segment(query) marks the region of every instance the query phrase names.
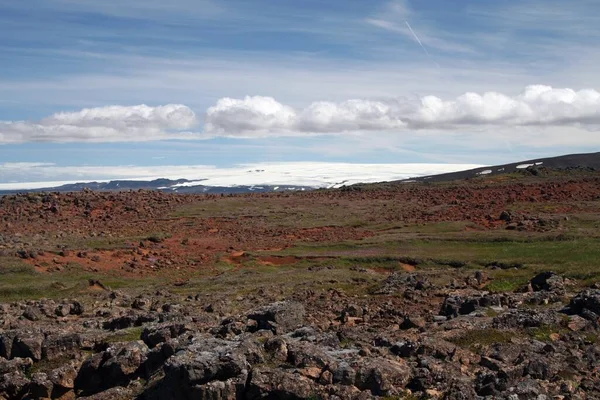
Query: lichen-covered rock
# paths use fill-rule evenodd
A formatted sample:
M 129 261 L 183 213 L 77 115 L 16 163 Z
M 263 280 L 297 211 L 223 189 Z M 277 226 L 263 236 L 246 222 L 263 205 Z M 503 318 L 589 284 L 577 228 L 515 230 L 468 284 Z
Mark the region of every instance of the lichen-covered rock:
M 411 379 L 411 370 L 405 361 L 395 361 L 381 358 L 368 361 L 358 366 L 356 375 L 355 386 L 362 390 L 369 390 L 373 395 L 380 396 L 386 396 L 395 394 L 399 389 L 403 389 Z
M 114 387 L 96 394 L 88 396 L 78 397 L 78 399 L 85 400 L 128 400 L 134 398 L 134 394 L 133 394 L 131 389 L 123 387 Z
M 58 386 L 65 389 L 73 389 L 78 372 L 79 365 L 67 364 L 53 370 L 48 374 L 48 378 L 54 386 Z
M 548 291 L 563 294 L 565 293 L 564 280 L 561 276 L 553 272 L 549 271 L 550 272 L 543 272 L 537 275 L 531 279 L 530 284 L 534 291 Z
M 27 307 L 23 313 L 23 317 L 31 321 L 38 321 L 44 317 L 44 315 L 38 306 L 29 305 L 31 306 L 27 306 Z
M 0 394 L 4 394 L 8 399 L 24 399 L 29 390 L 30 385 L 30 381 L 21 370 L 17 370 L 0 375 Z
M 159 344 L 178 337 L 191 330 L 191 328 L 181 323 L 164 323 L 166 324 L 151 325 L 144 328 L 141 335 L 141 339 L 151 348 L 152 348 Z
M 268 398 L 281 399 L 299 399 L 318 398 L 319 388 L 317 383 L 310 379 L 301 375 L 278 370 L 274 370 L 258 369 L 253 372 L 245 395 L 248 400 L 255 400 Z
M 584 316 L 586 310 L 595 314 L 600 319 L 600 289 L 589 289 L 581 292 L 571 299 L 569 306 L 572 313 L 577 314 Z
M 33 364 L 32 358 L 14 358 L 10 360 L 7 360 L 3 358 L 0 358 L 0 375 L 3 374 L 19 370 L 20 371 L 25 372 L 31 368 Z
M 208 337 L 198 336 L 193 339 L 191 344 L 183 348 L 167 360 L 164 366 L 164 378 L 156 392 L 151 395 L 164 398 L 168 397 L 178 399 L 211 398 L 222 399 L 235 398 L 243 392 L 248 375 L 249 367 L 243 348 L 239 342 L 232 342 Z
M 271 330 L 276 334 L 283 334 L 291 331 L 297 328 L 303 324 L 306 312 L 304 306 L 300 303 L 292 301 L 285 301 L 273 303 L 252 312 L 248 315 L 248 319 L 256 321 L 258 330 L 263 329 Z
M 44 337 L 42 333 L 31 331 L 20 331 L 15 337 L 13 344 L 11 355 L 13 357 L 27 358 L 28 357 L 36 361 L 42 360 L 42 352 Z
M 105 351 L 94 355 L 84 361 L 78 373 L 74 383 L 75 389 L 84 393 L 85 395 L 94 394 L 114 386 L 125 385 L 131 380 L 143 372 L 143 366 L 147 359 L 148 347 L 141 341 L 135 341 L 133 342 L 116 344 Z
M 0 334 L 0 357 L 7 359 L 13 358 L 12 354 L 13 350 L 14 340 L 18 333 L 16 330 L 10 330 L 4 332 Z
M 29 394 L 32 398 L 37 399 L 50 399 L 53 391 L 53 384 L 48 378 L 47 373 L 36 373 L 32 375 L 29 390 Z
M 82 346 L 82 338 L 80 334 L 74 333 L 69 334 L 55 334 L 46 336 L 43 342 L 42 353 L 42 357 L 45 359 L 52 360 L 63 357 L 66 355 L 72 355 L 79 351 Z

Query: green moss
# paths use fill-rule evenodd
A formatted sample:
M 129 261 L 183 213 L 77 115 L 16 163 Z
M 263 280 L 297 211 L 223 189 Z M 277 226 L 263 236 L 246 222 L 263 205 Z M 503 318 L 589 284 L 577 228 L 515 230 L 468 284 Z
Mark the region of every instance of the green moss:
M 596 344 L 600 343 L 600 335 L 599 335 L 595 333 L 586 333 L 584 336 L 584 340 L 589 343 L 592 344 Z
M 503 278 L 495 279 L 487 285 L 485 289 L 489 291 L 498 293 L 507 292 L 513 292 L 527 285 L 528 281 L 528 277 L 515 277 L 511 278 Z
M 526 330 L 530 337 L 539 341 L 548 342 L 552 342 L 551 336 L 554 334 L 563 334 L 567 332 L 567 330 L 559 326 L 541 326 L 543 327 L 531 328 Z
M 153 233 L 146 237 L 145 239 L 153 243 L 160 243 L 167 239 L 171 237 L 170 233 L 163 232 L 159 232 L 157 233 Z
M 104 338 L 103 342 L 108 343 L 126 342 L 130 342 L 140 340 L 144 327 L 134 327 L 132 328 L 124 329 L 116 332 L 116 333 L 111 335 Z
M 466 331 L 460 336 L 449 340 L 460 347 L 461 347 L 470 349 L 476 351 L 496 343 L 508 343 L 515 336 L 515 332 L 495 329 L 489 328 L 491 329 L 482 329 Z

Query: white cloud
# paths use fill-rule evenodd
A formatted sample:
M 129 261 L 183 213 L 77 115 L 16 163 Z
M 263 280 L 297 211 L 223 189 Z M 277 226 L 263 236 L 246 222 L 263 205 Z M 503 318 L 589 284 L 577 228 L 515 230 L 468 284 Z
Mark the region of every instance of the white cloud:
M 19 171 L 43 167 L 50 167 L 55 165 L 54 163 L 36 162 L 10 162 L 6 163 L 0 164 L 0 170 L 3 170 L 4 172 L 11 171 Z
M 534 85 L 526 87 L 521 94 L 512 97 L 498 92 L 466 93 L 452 100 L 444 100 L 435 96 L 426 96 L 415 102 L 397 99 L 379 100 L 350 100 L 340 103 L 316 102 L 303 109 L 296 110 L 269 97 L 247 97 L 241 100 L 227 98 L 218 101 L 217 105 L 208 109 L 206 117 L 205 133 L 216 135 L 252 137 L 269 135 L 276 136 L 369 131 L 402 131 L 420 129 L 456 129 L 462 127 L 493 126 L 561 126 L 567 125 L 582 126 L 589 129 L 597 129 L 600 122 L 600 93 L 592 89 L 576 91 L 572 89 L 557 89 L 547 86 Z
M 128 106 L 112 106 L 84 109 L 80 111 L 57 113 L 38 121 L 0 121 L 0 144 L 5 144 L 29 142 L 128 142 L 192 138 L 193 134 L 182 132 L 195 126 L 197 122 L 194 112 L 186 106 L 178 104 L 169 104 L 164 106 L 152 107 L 146 105 Z
M 402 126 L 402 122 L 392 117 L 389 105 L 379 101 L 363 100 L 350 100 L 339 103 L 321 101 L 313 103 L 302 111 L 296 111 L 291 107 L 280 103 L 271 97 L 253 96 L 238 100 L 229 98 L 220 99 L 215 106 L 209 108 L 206 115 L 205 130 L 206 134 L 240 137 L 269 136 L 293 136 L 298 134 L 339 133 L 343 132 L 396 129 Z
M 303 131 L 326 132 L 353 131 L 390 130 L 402 128 L 405 124 L 395 115 L 391 106 L 381 101 L 361 100 L 349 100 L 338 104 L 330 102 L 319 102 L 313 103 L 300 113 L 297 123 L 297 127 Z
M 485 128 L 539 127 L 544 128 L 569 127 L 585 132 L 600 130 L 600 93 L 593 89 L 576 90 L 553 88 L 549 86 L 531 85 L 520 94 L 512 96 L 496 92 L 466 93 L 449 100 L 430 95 L 419 98 L 354 99 L 338 102 L 318 101 L 301 108 L 284 104 L 271 97 L 247 96 L 242 99 L 222 98 L 206 111 L 203 133 L 193 133 L 188 131 L 198 124 L 196 116 L 188 106 L 176 104 L 155 107 L 143 106 L 111 106 L 87 109 L 75 112 L 57 113 L 37 121 L 0 121 L 0 144 L 31 142 L 132 142 L 175 139 L 205 139 L 211 137 L 253 138 L 295 136 L 359 134 L 371 132 L 403 133 L 403 137 L 419 135 L 417 131 L 438 132 L 438 136 L 446 132 L 467 132 Z
M 215 106 L 211 107 L 207 110 L 207 116 L 205 126 L 205 132 L 213 134 L 225 134 L 230 133 L 234 134 L 239 133 L 257 131 L 269 131 L 278 132 L 289 129 L 294 123 L 296 117 L 295 112 L 291 107 L 283 105 L 270 97 L 255 96 L 251 97 L 248 96 L 241 100 L 228 98 L 220 99 Z

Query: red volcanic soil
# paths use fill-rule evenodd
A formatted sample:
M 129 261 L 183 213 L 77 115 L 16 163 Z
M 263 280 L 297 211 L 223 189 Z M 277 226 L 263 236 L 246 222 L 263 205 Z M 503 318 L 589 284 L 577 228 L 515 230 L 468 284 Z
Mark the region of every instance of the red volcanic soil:
M 293 193 L 254 194 L 231 196 L 171 194 L 147 191 L 102 193 L 87 191 L 75 193 L 28 194 L 0 197 L 0 255 L 19 255 L 39 270 L 53 272 L 70 265 L 94 272 L 115 270 L 136 276 L 166 269 L 190 270 L 211 268 L 218 259 L 240 265 L 250 252 L 281 250 L 298 243 L 317 242 L 333 243 L 362 240 L 385 231 L 385 226 L 460 221 L 470 222 L 466 229 L 481 230 L 511 228 L 523 230 L 544 230 L 553 225 L 545 219 L 544 209 L 550 208 L 553 216 L 563 213 L 600 212 L 600 179 L 593 176 L 569 179 L 551 179 L 513 183 L 491 181 L 451 184 L 402 184 L 371 186 L 355 189 Z M 293 223 L 282 224 L 273 216 L 278 213 L 293 214 L 298 207 L 323 216 L 336 215 L 335 224 L 328 222 L 325 226 L 295 227 Z M 295 259 L 256 256 L 259 262 L 269 265 L 292 264 Z M 212 214 L 208 211 L 189 215 L 177 212 L 188 207 L 202 207 L 204 203 L 221 212 Z M 258 213 L 255 208 L 247 211 L 242 198 L 275 214 Z M 239 203 L 229 216 L 226 211 L 232 199 Z M 506 209 L 510 210 L 509 216 L 499 217 Z M 299 221 L 305 221 L 305 214 L 297 216 Z

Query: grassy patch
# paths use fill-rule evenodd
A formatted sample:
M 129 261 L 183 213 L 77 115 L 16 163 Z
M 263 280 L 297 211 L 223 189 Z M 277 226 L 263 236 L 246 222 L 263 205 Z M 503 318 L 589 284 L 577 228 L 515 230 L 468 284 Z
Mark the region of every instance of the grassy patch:
M 52 360 L 43 359 L 38 362 L 34 363 L 32 367 L 29 370 L 27 374 L 30 378 L 36 373 L 47 373 L 68 363 L 73 359 L 70 355 L 64 355 Z
M 347 198 L 320 199 L 317 208 L 313 199 L 300 193 L 296 193 L 292 196 L 272 197 L 265 198 L 229 197 L 183 206 L 171 214 L 172 217 L 181 218 L 226 218 L 226 219 L 251 217 L 256 220 L 260 220 L 266 225 L 290 228 L 310 228 L 328 226 L 345 226 L 357 228 L 368 228 L 373 227 L 382 222 L 373 216 L 373 209 L 380 207 L 399 207 L 400 205 L 390 201 L 373 199 L 367 202 L 357 202 Z
M 22 275 L 26 275 L 30 276 L 35 275 L 35 270 L 29 265 L 16 258 L 4 257 L 0 257 L 0 276 L 4 277 L 8 275 L 17 274 Z
M 88 293 L 89 279 L 98 279 L 106 286 L 112 289 L 129 288 L 147 289 L 151 287 L 162 285 L 177 278 L 172 271 L 157 275 L 141 278 L 127 278 L 119 275 L 118 271 L 100 275 L 84 271 L 79 267 L 72 265 L 68 267 L 63 271 L 58 273 L 46 273 L 38 272 L 31 266 L 16 258 L 5 257 L 0 259 L 0 302 L 7 302 L 23 300 L 34 300 L 44 298 L 52 298 L 79 297 L 84 296 Z
M 302 244 L 286 249 L 282 254 L 308 257 L 313 256 L 326 256 L 357 260 L 361 258 L 367 261 L 375 257 L 379 259 L 407 258 L 433 264 L 457 267 L 472 265 L 484 266 L 494 262 L 506 264 L 520 264 L 527 267 L 521 270 L 500 270 L 492 271 L 492 275 L 499 279 L 490 286 L 490 290 L 501 291 L 512 290 L 539 271 L 552 270 L 571 278 L 593 282 L 600 278 L 600 268 L 596 262 L 600 257 L 600 238 L 582 238 L 562 237 L 558 239 L 544 236 L 507 241 L 481 235 L 478 240 L 464 240 L 454 239 L 450 240 L 432 239 L 400 240 L 393 242 L 348 242 L 333 244 Z M 470 235 L 471 239 L 478 237 Z
M 544 342 L 552 342 L 552 334 L 563 334 L 567 332 L 566 329 L 559 326 L 541 326 L 543 327 L 531 328 L 526 330 L 529 335 L 534 339 Z
M 532 272 L 525 269 L 513 270 L 497 270 L 492 272 L 493 280 L 486 286 L 486 290 L 497 293 L 506 292 L 513 292 L 527 285 L 532 276 Z
M 144 328 L 142 327 L 134 327 L 132 328 L 124 329 L 106 337 L 103 341 L 108 344 L 120 342 L 130 342 L 140 340 L 142 332 Z
M 171 238 L 171 233 L 160 232 L 156 232 L 158 233 L 153 233 L 147 236 L 145 239 L 153 243 L 160 243 L 167 239 Z
M 449 340 L 460 347 L 461 347 L 470 349 L 476 351 L 496 343 L 508 343 L 515 336 L 515 332 L 495 329 L 488 329 L 472 330 L 464 332 L 464 334 L 458 337 Z
M 592 344 L 596 344 L 600 343 L 600 336 L 597 334 L 592 332 L 590 333 L 586 333 L 584 336 L 584 340 L 589 343 Z

